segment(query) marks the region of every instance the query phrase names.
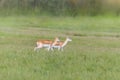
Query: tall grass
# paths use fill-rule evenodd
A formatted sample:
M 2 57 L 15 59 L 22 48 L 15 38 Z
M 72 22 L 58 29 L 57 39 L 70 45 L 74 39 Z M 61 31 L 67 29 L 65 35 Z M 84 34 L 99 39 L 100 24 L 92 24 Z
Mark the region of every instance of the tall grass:
M 64 17 L 66 18 L 61 17 L 57 18 L 58 17 L 37 17 L 33 16 L 29 17 L 22 16 L 18 17 L 1 17 L 0 20 L 0 79 L 3 80 L 119 80 L 120 71 L 119 67 L 120 67 L 119 59 L 120 61 L 120 51 L 119 46 L 120 48 L 119 42 L 120 44 L 119 37 L 119 18 L 115 18 L 87 17 L 78 17 L 80 18 Z M 73 41 L 69 43 L 65 47 L 63 52 L 57 51 L 56 49 L 53 53 L 52 51 L 48 52 L 45 48 L 39 50 L 38 52 L 34 52 L 33 50 L 36 45 L 36 40 L 43 39 L 48 39 L 52 40 L 57 36 L 59 36 L 60 40 L 64 41 L 67 35 L 68 36 L 69 36 Z

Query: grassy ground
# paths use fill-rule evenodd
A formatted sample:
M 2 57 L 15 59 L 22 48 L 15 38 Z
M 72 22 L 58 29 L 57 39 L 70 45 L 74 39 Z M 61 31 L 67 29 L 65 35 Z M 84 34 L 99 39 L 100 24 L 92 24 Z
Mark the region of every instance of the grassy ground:
M 120 35 L 119 28 L 120 22 L 119 18 L 115 18 L 105 17 L 107 18 L 99 17 L 78 17 L 74 18 L 70 17 L 58 17 L 60 18 L 54 17 L 36 17 L 30 16 L 32 17 L 19 16 L 21 17 L 1 17 L 0 20 L 0 80 L 119 80 L 120 70 L 120 62 L 119 64 L 120 56 Z M 41 39 L 49 39 L 53 40 L 57 35 L 61 40 L 64 40 L 66 36 L 69 36 L 73 41 L 71 42 L 65 47 L 63 52 L 60 52 L 56 50 L 53 52 L 49 52 L 45 49 L 42 49 L 37 52 L 34 52 L 33 49 L 34 49 L 36 40 Z

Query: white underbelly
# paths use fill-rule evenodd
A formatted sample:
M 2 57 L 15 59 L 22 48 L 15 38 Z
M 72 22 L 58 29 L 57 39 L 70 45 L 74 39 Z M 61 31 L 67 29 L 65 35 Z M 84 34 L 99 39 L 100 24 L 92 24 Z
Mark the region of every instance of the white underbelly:
M 44 44 L 43 47 L 47 47 L 46 48 L 50 47 L 50 44 Z
M 60 48 L 60 46 L 53 46 L 53 48 Z

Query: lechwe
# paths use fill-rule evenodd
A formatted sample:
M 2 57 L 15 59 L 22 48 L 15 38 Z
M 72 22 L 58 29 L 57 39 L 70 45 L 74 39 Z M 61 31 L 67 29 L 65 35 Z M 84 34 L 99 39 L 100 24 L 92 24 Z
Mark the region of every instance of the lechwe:
M 48 40 L 40 40 L 36 42 L 37 45 L 34 49 L 35 52 L 37 49 L 43 48 L 47 48 L 49 52 L 50 49 L 53 50 L 51 47 L 52 47 L 52 44 L 55 44 L 59 41 L 61 41 L 56 37 L 54 41 Z
M 66 45 L 69 41 L 73 41 L 71 39 L 67 37 L 65 41 L 64 42 L 60 41 L 56 42 L 56 44 L 53 44 L 51 48 L 59 48 L 57 49 L 63 51 L 64 46 L 66 46 Z

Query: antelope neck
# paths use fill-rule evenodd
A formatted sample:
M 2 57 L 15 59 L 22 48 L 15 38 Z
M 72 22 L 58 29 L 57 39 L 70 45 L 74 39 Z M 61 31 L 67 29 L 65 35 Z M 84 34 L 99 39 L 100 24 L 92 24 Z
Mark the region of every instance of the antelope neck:
M 63 44 L 62 47 L 63 47 L 68 43 L 68 39 L 66 39 Z

